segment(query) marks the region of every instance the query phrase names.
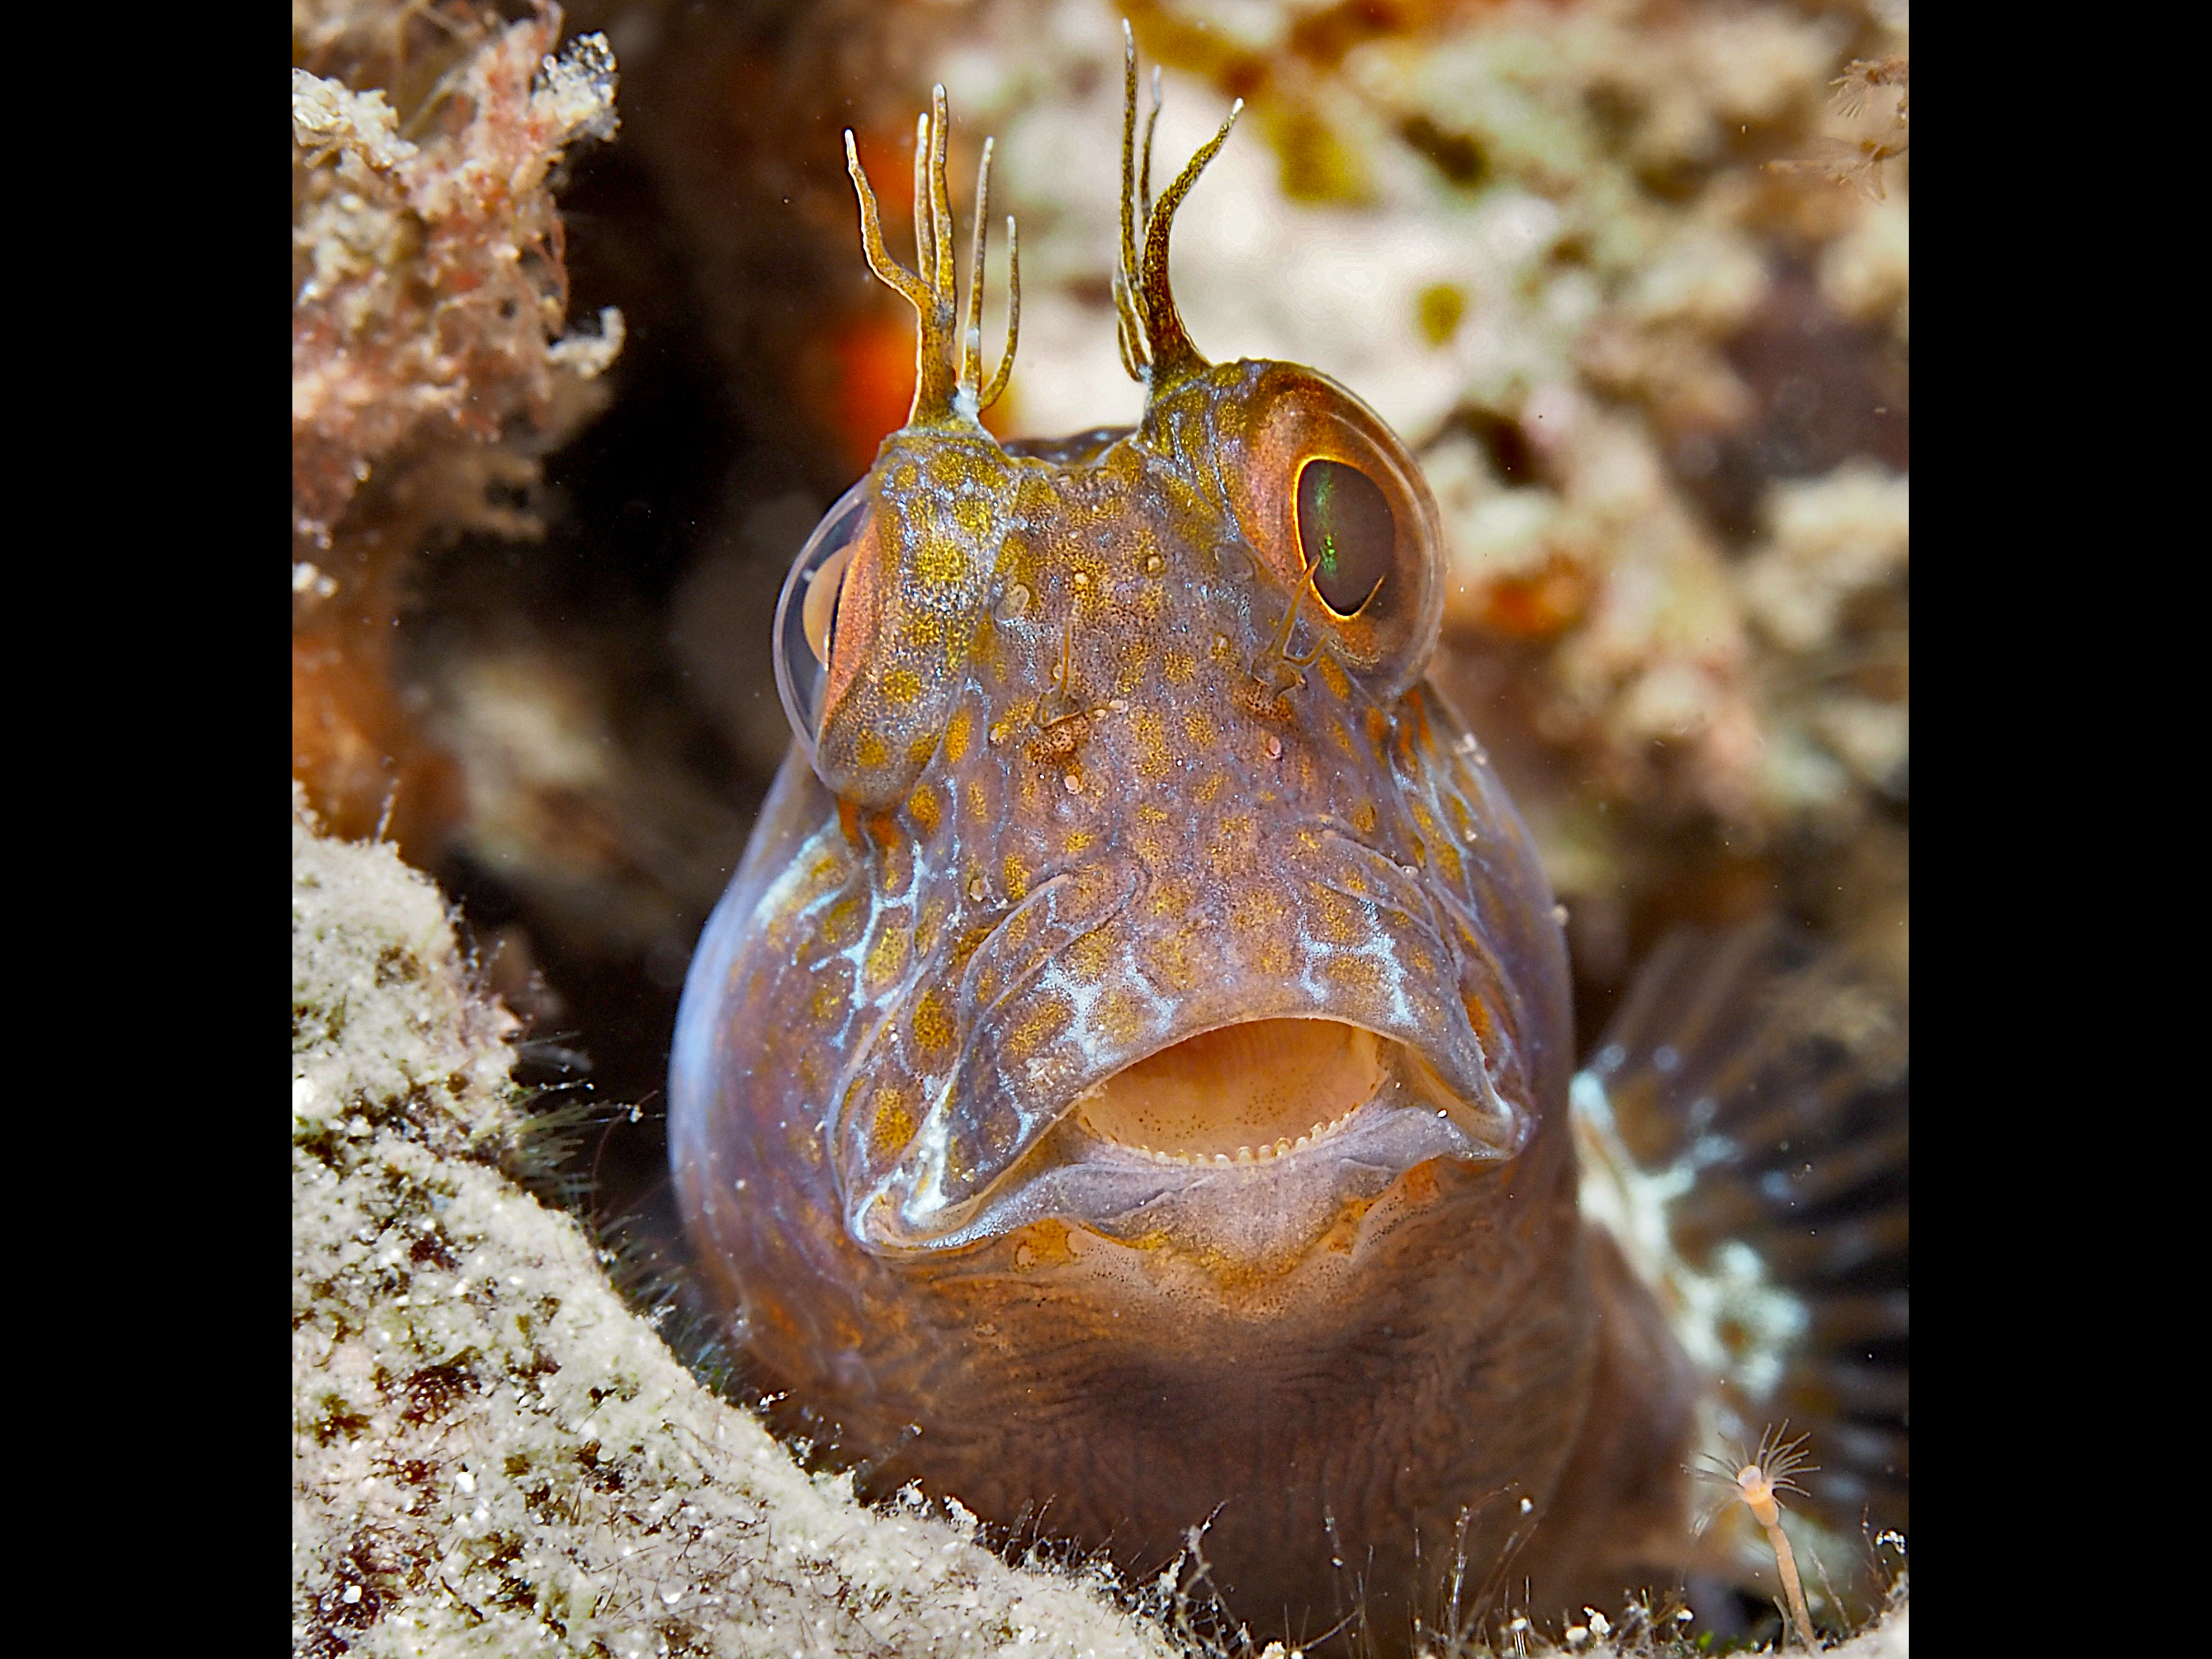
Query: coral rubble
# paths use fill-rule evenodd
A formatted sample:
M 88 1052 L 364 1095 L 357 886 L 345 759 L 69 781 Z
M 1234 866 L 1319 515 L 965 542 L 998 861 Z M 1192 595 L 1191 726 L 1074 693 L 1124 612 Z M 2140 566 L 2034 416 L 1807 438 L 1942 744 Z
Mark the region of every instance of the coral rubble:
M 537 17 L 490 31 L 407 123 L 420 142 L 401 136 L 399 117 L 380 88 L 360 90 L 296 67 L 291 77 L 294 161 L 293 473 L 295 532 L 326 546 L 331 528 L 373 468 L 404 445 L 458 435 L 482 447 L 518 419 L 541 431 L 574 425 L 562 404 L 612 362 L 623 340 L 619 313 L 603 315 L 599 336 L 564 336 L 567 299 L 561 224 L 549 178 L 565 148 L 580 138 L 611 139 L 617 129 L 614 58 L 601 34 L 574 40 L 557 58 L 545 53 L 560 32 L 560 11 L 548 5 Z M 514 528 L 484 501 L 471 505 L 491 528 Z
M 391 639 L 417 555 L 429 544 L 467 529 L 526 538 L 541 527 L 520 501 L 538 476 L 538 459 L 605 404 L 601 377 L 623 343 L 620 312 L 603 309 L 595 334 L 564 334 L 568 301 L 562 222 L 552 200 L 556 168 L 568 147 L 615 135 L 616 66 L 604 35 L 582 36 L 553 57 L 562 13 L 549 3 L 513 24 L 465 6 L 295 8 L 294 22 L 292 349 L 293 770 L 337 823 L 360 834 L 397 805 L 402 841 L 420 843 L 455 810 L 451 768 L 421 734 L 391 677 Z M 428 27 L 438 49 L 425 63 L 409 31 Z

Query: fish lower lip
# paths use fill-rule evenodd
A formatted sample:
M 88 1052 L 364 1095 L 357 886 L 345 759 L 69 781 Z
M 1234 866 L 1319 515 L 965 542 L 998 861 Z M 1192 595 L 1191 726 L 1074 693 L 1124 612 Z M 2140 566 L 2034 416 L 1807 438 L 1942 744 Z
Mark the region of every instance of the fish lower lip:
M 1207 1154 L 1154 1148 L 1140 1143 L 1133 1147 L 1116 1140 L 1109 1143 L 1119 1151 L 1132 1152 L 1157 1164 L 1196 1167 L 1261 1164 L 1307 1151 L 1310 1146 L 1323 1143 L 1346 1127 L 1357 1113 L 1358 1108 L 1325 1123 L 1317 1123 L 1294 1139 L 1282 1137 L 1258 1146 L 1240 1144 L 1234 1155 L 1221 1152 Z

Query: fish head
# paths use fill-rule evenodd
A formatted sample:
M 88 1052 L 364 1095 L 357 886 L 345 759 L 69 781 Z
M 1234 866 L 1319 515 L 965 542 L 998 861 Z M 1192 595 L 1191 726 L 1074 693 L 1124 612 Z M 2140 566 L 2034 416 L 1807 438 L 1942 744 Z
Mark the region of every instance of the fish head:
M 1003 445 L 977 422 L 963 380 L 884 441 L 871 470 L 829 513 L 795 561 L 777 614 L 777 672 L 800 752 L 835 810 L 748 918 L 750 938 L 793 965 L 730 1016 L 757 1039 L 797 1028 L 823 1061 L 805 1111 L 819 1130 L 845 1237 L 878 1258 L 921 1260 L 998 1243 L 1038 1222 L 1214 1264 L 1224 1284 L 1280 1285 L 1326 1248 L 1339 1256 L 1367 1210 L 1417 1167 L 1490 1170 L 1522 1160 L 1563 1098 L 1568 1046 L 1563 950 L 1549 893 L 1518 819 L 1471 738 L 1423 678 L 1438 636 L 1445 569 L 1437 506 L 1407 447 L 1348 388 L 1297 364 L 1170 353 L 1156 325 L 1139 426 Z

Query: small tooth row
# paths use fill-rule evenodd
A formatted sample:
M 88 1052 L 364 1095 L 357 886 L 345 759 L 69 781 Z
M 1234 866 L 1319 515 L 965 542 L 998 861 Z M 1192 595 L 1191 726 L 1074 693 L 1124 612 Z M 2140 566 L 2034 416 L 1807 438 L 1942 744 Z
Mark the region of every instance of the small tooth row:
M 1353 1114 L 1350 1111 L 1333 1120 L 1314 1124 L 1307 1133 L 1292 1139 L 1283 1138 L 1259 1147 L 1240 1146 L 1235 1154 L 1190 1154 L 1157 1150 L 1140 1144 L 1133 1149 L 1158 1164 L 1192 1166 L 1231 1166 L 1266 1161 L 1307 1148 L 1313 1142 L 1342 1126 Z

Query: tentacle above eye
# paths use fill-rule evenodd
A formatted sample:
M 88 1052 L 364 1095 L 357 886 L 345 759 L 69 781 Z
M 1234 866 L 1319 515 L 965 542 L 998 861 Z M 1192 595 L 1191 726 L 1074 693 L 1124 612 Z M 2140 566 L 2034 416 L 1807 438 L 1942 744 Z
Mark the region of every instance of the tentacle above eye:
M 1115 281 L 1119 340 L 1124 367 L 1133 378 L 1152 387 L 1209 366 L 1188 337 L 1175 303 L 1169 273 L 1169 249 L 1174 216 L 1202 172 L 1223 147 L 1244 105 L 1237 99 L 1216 134 L 1188 162 L 1157 203 L 1151 197 L 1152 149 L 1161 104 L 1159 73 L 1154 71 L 1152 107 L 1145 126 L 1140 160 L 1136 135 L 1138 81 L 1134 34 L 1125 19 L 1125 71 L 1120 261 Z
M 932 106 L 917 118 L 913 203 L 918 267 L 911 271 L 893 258 L 884 239 L 879 207 L 850 129 L 844 133 L 848 170 L 859 199 L 864 252 L 875 275 L 915 307 L 919 324 L 916 388 L 907 424 L 916 428 L 973 422 L 1003 393 L 1009 380 L 1018 336 L 1019 301 L 1018 250 L 1015 220 L 1008 216 L 1009 293 L 1006 341 L 996 371 L 987 386 L 981 381 L 981 317 L 987 238 L 988 177 L 994 141 L 986 139 L 979 169 L 969 284 L 963 330 L 957 288 L 955 240 L 946 173 L 948 117 L 945 89 L 933 88 Z

